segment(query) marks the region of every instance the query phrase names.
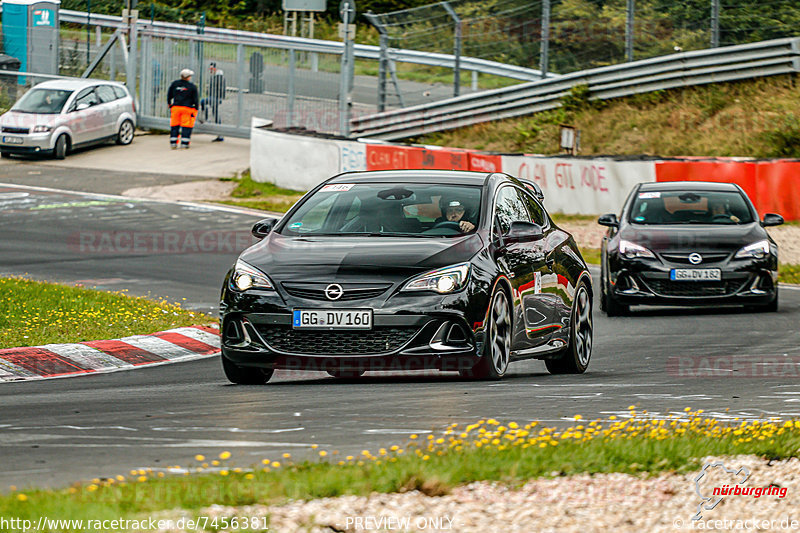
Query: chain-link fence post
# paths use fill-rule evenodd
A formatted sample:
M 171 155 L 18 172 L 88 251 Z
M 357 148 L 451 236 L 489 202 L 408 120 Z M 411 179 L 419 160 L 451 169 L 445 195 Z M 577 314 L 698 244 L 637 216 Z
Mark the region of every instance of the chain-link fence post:
M 547 77 L 548 72 L 549 58 L 550 23 L 550 0 L 542 0 L 542 7 L 541 33 L 540 54 L 540 66 L 541 76 L 543 79 Z
M 720 19 L 720 0 L 711 0 L 711 47 L 720 47 L 720 29 L 719 25 Z
M 454 96 L 459 96 L 460 92 L 460 61 L 462 41 L 461 22 L 460 18 L 447 1 L 441 3 L 441 4 L 453 20 L 454 28 L 454 82 L 453 86 L 454 92 Z
M 634 60 L 634 20 L 635 6 L 634 4 L 635 0 L 627 0 L 625 42 L 625 51 L 626 61 L 630 62 Z
M 350 125 L 351 93 L 353 85 L 354 71 L 354 49 L 353 36 L 350 30 L 350 24 L 355 22 L 356 7 L 354 0 L 342 0 L 340 4 L 340 13 L 343 25 L 344 45 L 341 61 L 340 83 L 339 96 L 339 115 L 340 135 L 344 136 L 348 136 L 350 131 Z
M 374 26 L 379 33 L 379 61 L 378 84 L 378 112 L 385 112 L 387 95 L 387 88 L 386 84 L 387 80 L 388 58 L 388 34 L 385 27 L 381 24 L 376 16 L 372 12 L 364 14 L 364 17 Z

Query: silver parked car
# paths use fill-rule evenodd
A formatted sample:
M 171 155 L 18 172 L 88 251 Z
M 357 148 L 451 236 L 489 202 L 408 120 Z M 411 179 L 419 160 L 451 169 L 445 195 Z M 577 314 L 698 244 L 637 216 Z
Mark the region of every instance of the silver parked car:
M 14 154 L 28 154 L 49 153 L 62 160 L 73 148 L 95 144 L 114 139 L 118 144 L 125 145 L 132 143 L 136 122 L 135 105 L 132 97 L 124 85 L 108 81 L 84 79 L 57 79 L 37 84 L 16 102 L 10 111 L 0 116 L 0 154 L 4 157 Z

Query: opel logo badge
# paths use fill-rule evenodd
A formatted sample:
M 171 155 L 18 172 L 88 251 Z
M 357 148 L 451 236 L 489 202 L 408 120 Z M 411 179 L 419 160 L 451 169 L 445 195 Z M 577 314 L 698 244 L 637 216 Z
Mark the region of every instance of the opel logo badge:
M 694 265 L 697 265 L 701 263 L 703 259 L 701 255 L 698 253 L 691 253 L 688 257 L 690 263 Z
M 331 284 L 326 287 L 325 292 L 326 297 L 330 300 L 338 300 L 343 294 L 343 288 L 338 284 Z

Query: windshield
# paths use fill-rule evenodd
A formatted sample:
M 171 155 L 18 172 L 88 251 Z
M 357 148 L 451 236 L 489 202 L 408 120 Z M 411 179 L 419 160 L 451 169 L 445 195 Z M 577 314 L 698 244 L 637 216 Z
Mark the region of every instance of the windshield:
M 461 235 L 475 231 L 478 222 L 481 194 L 481 187 L 431 184 L 385 183 L 339 183 L 325 185 L 312 196 L 306 200 L 284 225 L 279 233 L 286 235 L 344 235 L 407 236 L 424 237 Z
M 631 210 L 630 221 L 635 224 L 713 224 L 718 225 L 745 224 L 753 222 L 753 217 L 745 199 L 739 192 L 703 191 L 649 191 L 638 193 Z
M 12 111 L 27 113 L 52 114 L 60 113 L 72 92 L 68 90 L 52 89 L 45 89 L 33 89 L 29 91 L 12 107 Z

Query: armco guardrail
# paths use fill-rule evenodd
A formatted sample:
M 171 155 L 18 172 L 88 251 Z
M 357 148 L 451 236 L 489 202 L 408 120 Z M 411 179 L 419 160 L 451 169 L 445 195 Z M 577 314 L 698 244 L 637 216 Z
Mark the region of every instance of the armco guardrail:
M 741 45 L 681 53 L 567 74 L 554 78 L 442 100 L 436 102 L 355 118 L 351 122 L 351 136 L 396 140 L 488 121 L 524 115 L 559 107 L 561 99 L 575 85 L 586 84 L 589 88 L 590 99 L 607 99 L 659 90 L 798 72 L 800 68 L 800 38 L 787 38 Z
M 210 27 L 204 27 L 204 35 L 229 39 L 239 39 L 244 42 L 256 42 L 261 45 L 311 52 L 342 54 L 343 42 L 303 38 Z M 541 71 L 477 58 L 461 56 L 459 65 L 462 70 L 474 71 L 484 74 L 501 76 L 524 81 L 541 79 Z M 396 61 L 439 67 L 454 68 L 455 56 L 448 54 L 430 53 L 413 50 L 391 49 L 392 58 Z M 176 33 L 184 37 L 197 34 L 197 27 L 193 25 L 139 19 L 138 26 L 143 29 L 152 29 Z M 114 29 L 127 27 L 121 17 L 108 15 L 90 14 L 90 24 Z M 355 54 L 356 58 L 379 60 L 380 50 L 378 46 L 355 44 Z M 61 22 L 87 24 L 87 13 L 62 9 L 59 14 Z

